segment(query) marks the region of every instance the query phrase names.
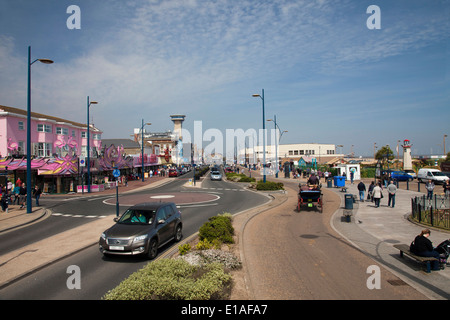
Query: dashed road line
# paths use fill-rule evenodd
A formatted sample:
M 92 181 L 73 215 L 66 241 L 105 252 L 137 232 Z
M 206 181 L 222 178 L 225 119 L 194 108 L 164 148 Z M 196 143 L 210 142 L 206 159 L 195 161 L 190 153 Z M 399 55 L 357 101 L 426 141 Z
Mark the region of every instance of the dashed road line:
M 94 215 L 87 215 L 72 214 L 56 213 L 52 213 L 52 216 L 66 217 L 81 218 L 86 218 L 90 219 L 97 218 L 99 219 L 107 217 L 108 216 L 102 215 L 98 216 Z

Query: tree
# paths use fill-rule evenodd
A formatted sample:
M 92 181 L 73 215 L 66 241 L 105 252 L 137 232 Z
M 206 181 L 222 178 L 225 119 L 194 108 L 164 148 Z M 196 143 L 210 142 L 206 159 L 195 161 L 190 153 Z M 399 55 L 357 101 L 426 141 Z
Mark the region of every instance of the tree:
M 395 157 L 393 152 L 389 146 L 390 145 L 386 145 L 386 146 L 381 147 L 376 154 L 375 158 L 378 160 L 380 160 L 385 161 L 386 159 L 391 160 L 395 159 L 393 158 Z

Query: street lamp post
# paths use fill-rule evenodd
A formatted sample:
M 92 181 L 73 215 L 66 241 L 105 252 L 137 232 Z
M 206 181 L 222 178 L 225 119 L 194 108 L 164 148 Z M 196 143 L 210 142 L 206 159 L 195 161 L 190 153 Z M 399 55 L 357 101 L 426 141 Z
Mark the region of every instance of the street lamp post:
M 448 138 L 448 135 L 446 134 L 444 134 L 443 139 L 443 146 L 444 156 L 446 156 L 446 148 L 445 141 L 447 136 Z
M 145 123 L 144 125 L 144 119 L 142 119 L 141 132 L 141 159 L 142 169 L 141 174 L 142 182 L 144 182 L 144 132 L 143 130 L 145 125 L 151 125 L 151 123 Z
M 91 104 L 98 104 L 98 102 L 96 101 L 91 101 L 89 100 L 89 96 L 87 96 L 87 189 L 89 194 L 91 192 L 90 173 L 90 130 L 89 109 Z
M 51 64 L 54 62 L 49 59 L 36 59 L 31 62 L 31 46 L 28 46 L 28 73 L 27 96 L 27 187 L 27 213 L 32 213 L 32 200 L 31 195 L 32 191 L 31 186 L 31 65 L 38 61 L 45 64 Z
M 264 89 L 262 89 L 262 94 L 254 94 L 251 96 L 256 97 L 260 97 L 262 101 L 262 111 L 263 137 L 263 181 L 265 184 L 266 180 L 266 161 L 265 142 L 265 114 L 264 95 Z
M 275 133 L 275 157 L 276 159 L 275 164 L 276 166 L 275 177 L 278 178 L 278 174 L 279 168 L 277 151 L 278 147 L 278 142 L 280 141 L 283 134 L 289 131 L 282 131 L 278 125 L 276 119 L 276 115 L 274 115 L 274 119 L 269 119 L 266 121 L 273 121 L 274 123 L 275 130 L 277 130 L 278 129 L 280 133 L 279 139 L 277 139 L 277 135 Z

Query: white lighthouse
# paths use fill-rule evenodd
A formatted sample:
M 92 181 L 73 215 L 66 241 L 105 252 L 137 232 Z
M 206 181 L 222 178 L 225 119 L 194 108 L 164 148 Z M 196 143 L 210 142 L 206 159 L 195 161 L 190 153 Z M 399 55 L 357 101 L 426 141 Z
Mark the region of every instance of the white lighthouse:
M 403 148 L 403 170 L 411 170 L 413 169 L 412 165 L 411 150 L 411 145 L 409 140 L 405 139 L 402 146 Z

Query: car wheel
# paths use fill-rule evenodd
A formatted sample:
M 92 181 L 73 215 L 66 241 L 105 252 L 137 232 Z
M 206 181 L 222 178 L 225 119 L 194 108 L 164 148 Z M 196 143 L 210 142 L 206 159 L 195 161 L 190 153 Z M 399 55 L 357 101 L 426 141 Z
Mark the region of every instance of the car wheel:
M 175 232 L 175 241 L 178 242 L 182 239 L 182 226 L 180 225 L 178 225 Z
M 153 259 L 157 256 L 158 250 L 158 241 L 156 239 L 152 239 L 149 244 L 148 253 L 148 257 L 151 261 Z

